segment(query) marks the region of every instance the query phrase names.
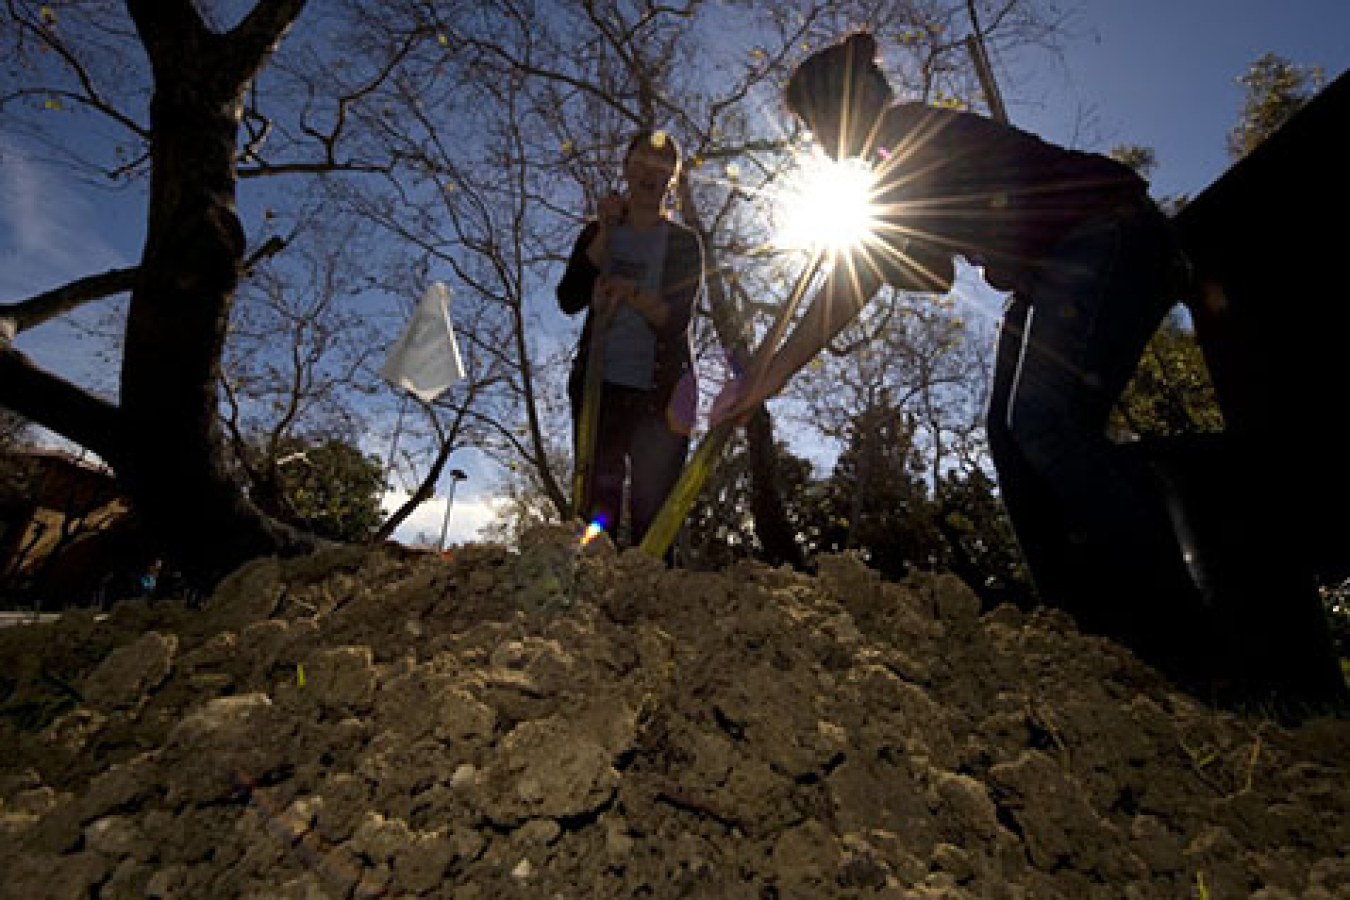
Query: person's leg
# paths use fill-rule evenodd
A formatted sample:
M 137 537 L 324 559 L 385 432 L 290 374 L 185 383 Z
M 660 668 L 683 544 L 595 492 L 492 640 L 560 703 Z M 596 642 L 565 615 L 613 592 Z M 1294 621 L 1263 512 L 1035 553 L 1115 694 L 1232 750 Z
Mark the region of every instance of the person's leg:
M 668 424 L 665 410 L 648 400 L 636 416 L 631 444 L 630 520 L 634 545 L 639 544 L 681 474 L 686 458 L 690 440 L 688 435 L 671 430 Z
M 1141 501 L 1137 472 L 1126 470 L 1105 431 L 1108 415 L 1132 374 L 1148 340 L 1166 312 L 1164 241 L 1141 223 L 1108 222 L 1076 233 L 1060 246 L 1030 290 L 1031 307 L 1020 356 L 1007 403 L 1007 426 L 1012 438 L 1033 468 L 1053 485 L 1064 506 L 1067 524 L 1080 539 L 1088 534 L 1127 538 L 1145 521 L 1152 521 Z
M 586 521 L 600 523 L 612 539 L 618 533 L 625 481 L 627 477 L 627 458 L 631 440 L 634 411 L 633 390 L 605 382 L 602 391 L 588 501 L 584 513 Z
M 1191 669 L 1202 670 L 1202 648 L 1192 646 L 1203 630 L 1199 595 L 1185 570 L 1165 506 L 1138 455 L 1126 454 L 1105 436 L 1110 410 L 1125 388 L 1151 335 L 1169 308 L 1168 283 L 1173 249 L 1165 221 L 1157 214 L 1142 214 L 1080 231 L 1063 243 L 1031 289 L 1032 314 L 1009 405 L 1009 431 L 1030 464 L 1055 489 L 1068 531 L 1068 542 L 1080 583 L 1062 588 L 1075 594 L 1058 601 L 1073 611 L 1084 628 L 1118 637 L 1153 662 L 1184 678 Z
M 1010 404 L 1023 354 L 1025 330 L 1032 309 L 1024 299 L 1016 296 L 1009 299 L 1000 322 L 986 416 L 986 434 L 990 455 L 996 471 L 1001 501 L 1009 518 L 1023 559 L 1041 601 L 1064 606 L 1073 595 L 1072 586 L 1077 581 L 1065 570 L 1070 558 L 1065 527 L 1055 492 L 1028 460 L 1014 439 L 1009 423 Z

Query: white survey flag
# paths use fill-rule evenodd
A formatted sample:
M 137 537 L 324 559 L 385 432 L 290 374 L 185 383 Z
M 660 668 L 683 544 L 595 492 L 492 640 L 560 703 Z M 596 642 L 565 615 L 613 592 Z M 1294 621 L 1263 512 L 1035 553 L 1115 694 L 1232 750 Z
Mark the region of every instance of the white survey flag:
M 394 345 L 379 372 L 380 376 L 391 383 L 407 390 L 425 402 L 431 402 L 454 382 L 466 377 L 449 314 L 449 291 L 444 283 L 437 281 L 429 286 L 402 335 Z

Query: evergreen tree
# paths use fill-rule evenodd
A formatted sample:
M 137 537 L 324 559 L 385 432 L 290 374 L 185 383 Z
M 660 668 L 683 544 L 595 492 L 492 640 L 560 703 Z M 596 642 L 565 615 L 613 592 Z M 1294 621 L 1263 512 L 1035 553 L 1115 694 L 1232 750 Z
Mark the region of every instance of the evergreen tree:
M 860 549 L 873 567 L 889 578 L 901 579 L 915 566 L 930 568 L 942 561 L 941 540 L 936 526 L 929 488 L 924 479 L 924 460 L 914 441 L 916 426 L 913 418 L 897 408 L 883 391 L 881 401 L 854 416 L 848 443 L 841 453 L 826 487 L 822 508 L 824 519 L 819 541 L 821 551 Z
M 677 539 L 678 556 L 687 567 L 703 569 L 720 568 L 742 558 L 766 558 L 765 550 L 760 539 L 753 510 L 755 483 L 754 467 L 744 434 L 738 434 L 728 445 L 691 510 Z M 797 543 L 809 554 L 817 545 L 820 529 L 821 483 L 812 479 L 812 467 L 809 461 L 791 453 L 784 442 L 776 446 L 775 491 L 783 500 L 782 519 Z
M 944 540 L 945 566 L 967 583 L 980 598 L 986 611 L 1004 602 L 1028 609 L 1035 605 L 1036 597 L 1005 510 L 997 495 L 995 482 L 982 468 L 974 467 L 965 472 L 951 471 L 944 477 L 940 496 L 944 499 L 934 521 Z
M 354 446 L 339 439 L 317 439 L 287 438 L 282 441 L 279 456 L 272 465 L 276 481 L 276 493 L 266 500 L 255 494 L 255 499 L 270 515 L 327 539 L 351 542 L 367 541 L 382 522 L 380 499 L 385 486 L 380 461 L 363 454 Z

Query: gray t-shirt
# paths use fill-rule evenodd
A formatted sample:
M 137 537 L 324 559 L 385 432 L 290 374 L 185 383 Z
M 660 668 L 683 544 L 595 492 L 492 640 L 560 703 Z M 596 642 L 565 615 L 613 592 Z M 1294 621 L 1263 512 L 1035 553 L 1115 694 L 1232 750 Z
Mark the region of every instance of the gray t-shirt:
M 605 342 L 604 372 L 606 382 L 642 389 L 652 389 L 655 364 L 655 333 L 643 316 L 627 304 L 621 304 L 610 321 Z M 659 227 L 640 229 L 620 224 L 610 235 L 604 273 L 633 279 L 641 289 L 660 296 L 667 245 L 667 226 L 663 223 Z

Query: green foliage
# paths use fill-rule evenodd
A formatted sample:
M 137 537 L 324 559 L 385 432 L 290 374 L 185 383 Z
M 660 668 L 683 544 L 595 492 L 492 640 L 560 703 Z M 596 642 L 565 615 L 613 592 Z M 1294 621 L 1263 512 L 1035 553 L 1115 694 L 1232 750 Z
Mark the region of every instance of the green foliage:
M 1013 533 L 992 478 L 977 467 L 965 472 L 950 471 L 935 488 L 924 472 L 925 455 L 915 439 L 914 419 L 892 404 L 882 403 L 853 418 L 845 447 L 827 478 L 813 478 L 811 463 L 780 447 L 776 476 L 780 493 L 787 503 L 786 516 L 807 556 L 854 549 L 887 578 L 901 579 L 913 569 L 947 569 L 962 578 L 989 608 L 1003 602 L 1029 606 L 1033 595 Z M 743 438 L 738 438 L 728 448 L 690 514 L 681 542 L 686 566 L 719 568 L 759 553 L 750 506 L 751 479 Z
M 862 549 L 871 566 L 893 580 L 903 578 L 913 566 L 930 567 L 938 561 L 940 540 L 934 519 L 934 506 L 922 476 L 923 461 L 915 446 L 914 420 L 890 404 L 878 404 L 854 417 L 848 442 L 825 486 L 818 512 L 821 522 L 817 552 L 834 552 L 846 549 Z
M 271 511 L 279 518 L 333 540 L 355 542 L 368 540 L 382 520 L 380 500 L 384 485 L 382 468 L 378 460 L 363 454 L 349 443 L 335 438 L 316 440 L 288 438 L 280 442 L 274 464 L 281 497 L 280 508 Z
M 1152 147 L 1134 144 L 1121 144 L 1113 147 L 1109 153 L 1110 157 L 1130 167 L 1144 179 L 1148 179 L 1158 163 L 1156 152 Z
M 1223 422 L 1217 399 L 1202 352 L 1193 332 L 1174 314 L 1165 320 L 1148 345 L 1133 379 L 1122 396 L 1113 415 L 1112 426 L 1117 431 L 1143 436 L 1163 437 L 1223 430 Z
M 744 432 L 740 430 L 728 444 L 686 519 L 686 523 L 677 539 L 677 549 L 686 565 L 698 568 L 721 568 L 739 559 L 757 556 L 762 552 L 751 511 L 753 482 Z M 811 462 L 794 455 L 781 442 L 777 448 L 774 479 L 778 493 L 785 503 L 784 516 L 796 532 L 797 539 L 807 548 L 814 546 L 820 527 L 817 512 L 822 484 L 813 480 Z
M 1228 135 L 1228 151 L 1235 160 L 1244 157 L 1276 130 L 1320 89 L 1326 79 L 1320 67 L 1299 67 L 1275 53 L 1267 52 L 1254 61 L 1248 71 L 1236 80 L 1244 86 L 1246 93 L 1239 119 Z
M 943 479 L 938 493 L 941 498 L 937 523 L 946 553 L 945 566 L 963 579 L 980 597 L 986 609 L 1006 602 L 1027 608 L 1034 604 L 1034 591 L 1007 514 L 998 496 L 994 480 L 980 468 L 973 468 L 966 472 L 950 471 Z

